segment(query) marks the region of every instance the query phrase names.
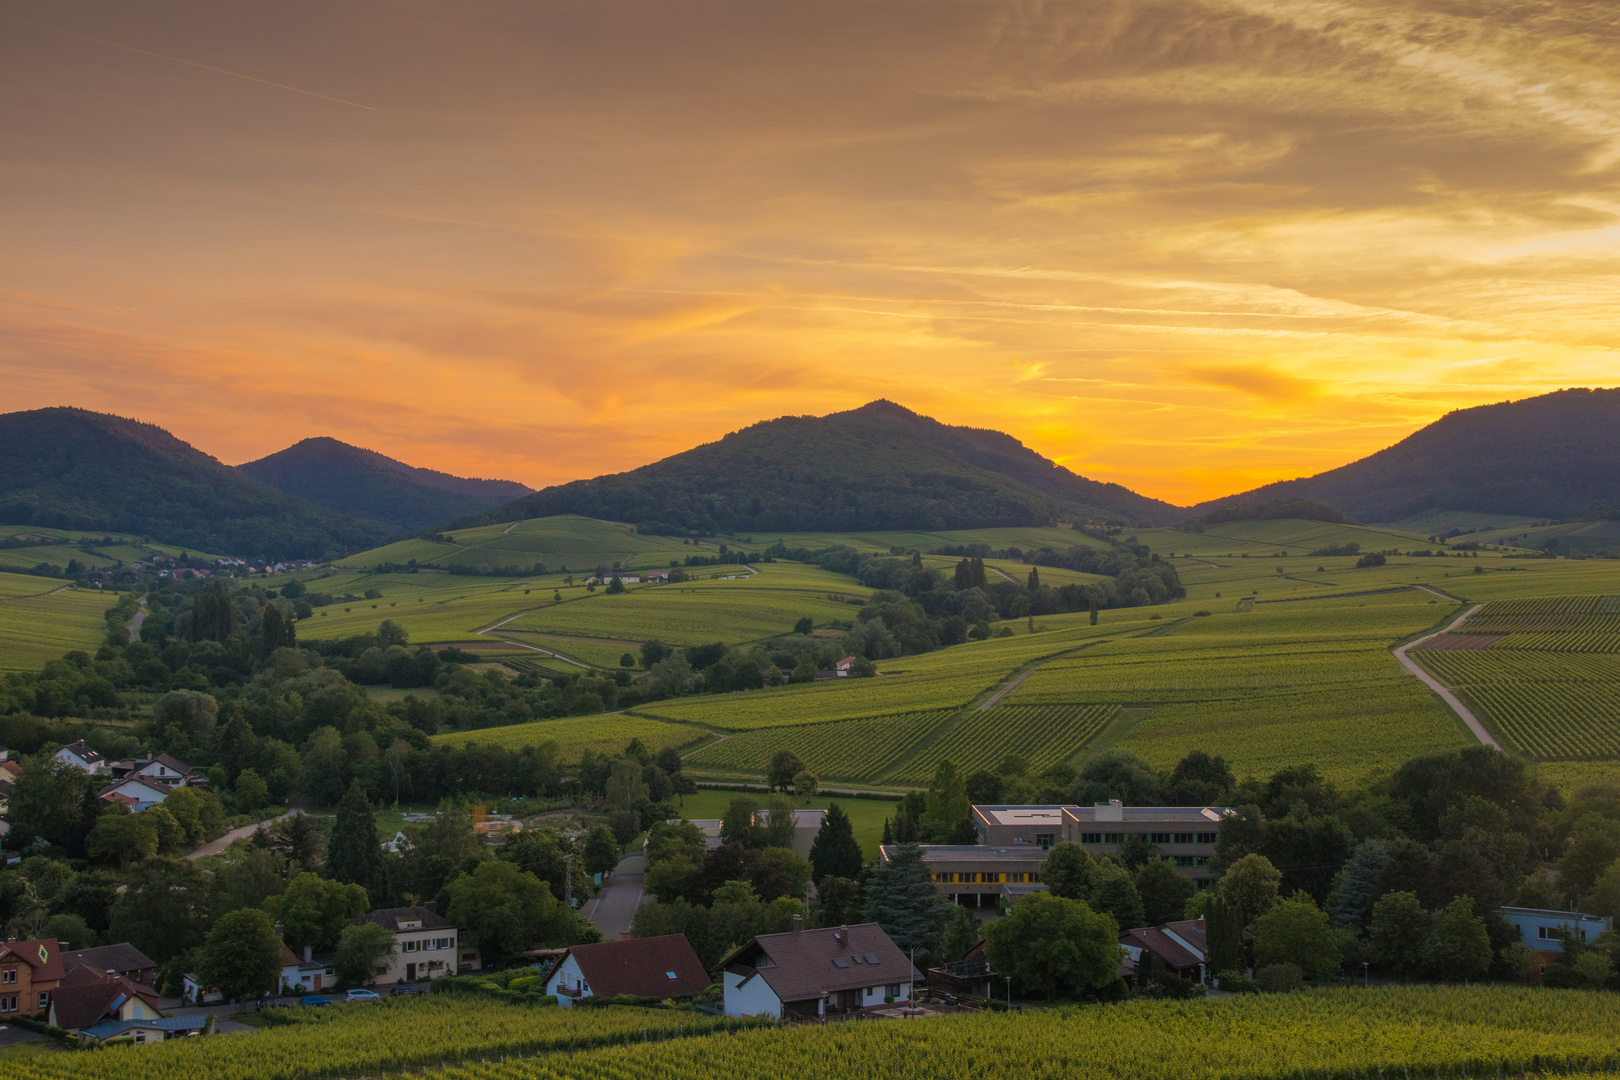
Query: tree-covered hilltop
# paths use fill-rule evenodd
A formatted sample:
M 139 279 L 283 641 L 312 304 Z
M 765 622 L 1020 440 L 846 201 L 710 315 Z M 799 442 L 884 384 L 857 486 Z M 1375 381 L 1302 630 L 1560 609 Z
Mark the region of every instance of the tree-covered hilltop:
M 354 519 L 290 497 L 227 466 L 154 425 L 74 408 L 52 408 L 0 415 L 0 524 L 135 533 L 157 541 L 223 554 L 264 555 L 274 558 L 319 557 L 334 550 L 362 550 L 388 541 L 397 531 L 386 525 Z
M 459 517 L 478 512 L 530 493 L 530 489 L 513 481 L 462 478 L 434 470 L 410 466 L 386 456 L 327 437 L 305 439 L 275 454 L 238 466 L 237 470 L 288 495 L 308 500 L 331 510 L 409 530 L 432 528 Z
M 1034 452 L 1010 436 L 990 430 L 948 426 L 887 401 L 877 401 L 855 410 L 819 418 L 790 416 L 756 424 L 713 442 L 632 471 L 553 487 L 467 519 L 461 524 L 483 524 L 570 513 L 634 523 L 647 532 L 716 534 L 740 531 L 832 531 L 880 529 L 930 530 L 1041 525 L 1064 519 L 1169 522 L 1182 516 L 1178 507 L 1138 495 L 1119 485 L 1086 480 Z
M 1207 514 L 1235 504 L 1301 499 L 1323 502 L 1361 521 L 1395 522 L 1426 511 L 1463 511 L 1569 519 L 1611 516 L 1620 504 L 1620 390 L 1616 389 L 1567 389 L 1537 397 L 1454 411 L 1383 451 L 1316 476 L 1277 483 L 1194 507 L 1193 514 Z

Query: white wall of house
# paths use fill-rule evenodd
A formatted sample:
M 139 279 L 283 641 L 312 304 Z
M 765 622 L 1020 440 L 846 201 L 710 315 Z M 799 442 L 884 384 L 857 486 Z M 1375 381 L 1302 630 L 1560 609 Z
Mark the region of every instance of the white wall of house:
M 454 927 L 434 930 L 403 930 L 396 933 L 394 948 L 388 958 L 388 968 L 376 978 L 379 983 L 409 981 L 414 967 L 414 979 L 419 980 L 457 974 L 459 970 L 459 933 Z
M 747 978 L 726 970 L 723 974 L 724 988 L 724 1009 L 727 1016 L 742 1016 L 765 1015 L 779 1018 L 782 1014 L 782 1003 L 763 978 L 757 974 Z
M 581 990 L 580 997 L 592 996 L 574 956 L 571 952 L 547 980 L 545 992 L 556 997 L 561 1005 L 571 1007 L 575 999 L 573 995 L 558 992 L 563 989 Z

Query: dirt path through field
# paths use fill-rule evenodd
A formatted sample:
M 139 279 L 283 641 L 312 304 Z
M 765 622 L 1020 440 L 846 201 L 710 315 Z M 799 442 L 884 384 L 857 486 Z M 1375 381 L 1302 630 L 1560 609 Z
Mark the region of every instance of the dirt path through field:
M 989 709 L 1014 690 L 1042 665 L 1036 665 L 1021 673 L 994 694 L 979 707 L 979 711 L 984 711 Z
M 1500 750 L 1500 745 L 1471 711 L 1463 705 L 1450 688 L 1440 682 L 1407 656 L 1408 650 L 1433 638 L 1454 630 L 1482 608 L 1483 604 L 1476 604 L 1460 615 L 1447 627 L 1395 649 L 1394 656 L 1409 672 L 1417 677 L 1444 700 L 1457 714 L 1482 744 Z
M 147 613 L 146 608 L 146 599 L 143 595 L 138 601 L 138 609 L 134 617 L 125 625 L 129 642 L 134 642 L 137 638 Z

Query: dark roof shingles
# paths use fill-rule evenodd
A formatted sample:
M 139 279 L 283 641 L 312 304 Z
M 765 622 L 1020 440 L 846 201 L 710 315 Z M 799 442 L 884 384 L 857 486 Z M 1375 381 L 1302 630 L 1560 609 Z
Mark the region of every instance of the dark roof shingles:
M 773 966 L 758 969 L 760 975 L 784 1003 L 818 998 L 825 992 L 910 982 L 920 977 L 907 958 L 875 922 L 836 928 L 826 928 L 759 936 L 755 946 L 773 961 Z M 864 961 L 869 953 L 878 959 L 875 965 Z M 844 968 L 833 964 L 834 957 L 844 961 Z M 855 963 L 855 956 L 860 956 L 863 962 Z
M 570 951 L 593 995 L 600 997 L 613 997 L 624 994 L 642 998 L 684 997 L 699 994 L 711 984 L 709 976 L 684 934 L 661 936 L 574 946 Z

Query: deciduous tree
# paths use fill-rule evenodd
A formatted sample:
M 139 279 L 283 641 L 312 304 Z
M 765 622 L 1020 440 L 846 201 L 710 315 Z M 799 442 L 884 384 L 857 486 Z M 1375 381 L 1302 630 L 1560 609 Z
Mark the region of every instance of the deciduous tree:
M 986 954 L 995 972 L 1011 975 L 1020 993 L 1053 996 L 1057 994 L 1074 995 L 1106 986 L 1118 978 L 1117 969 L 1124 952 L 1118 944 L 1119 926 L 1111 916 L 1093 911 L 1086 903 L 1037 892 L 1017 901 L 1008 916 L 985 927 Z

